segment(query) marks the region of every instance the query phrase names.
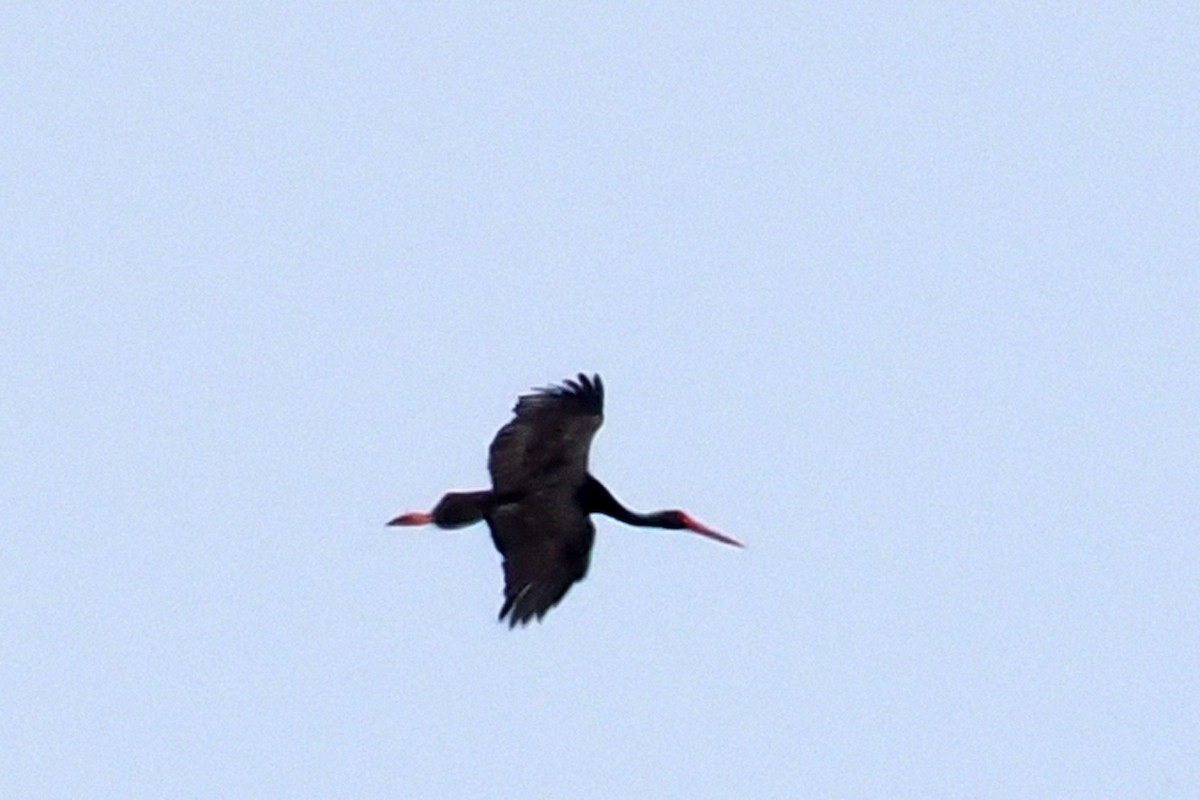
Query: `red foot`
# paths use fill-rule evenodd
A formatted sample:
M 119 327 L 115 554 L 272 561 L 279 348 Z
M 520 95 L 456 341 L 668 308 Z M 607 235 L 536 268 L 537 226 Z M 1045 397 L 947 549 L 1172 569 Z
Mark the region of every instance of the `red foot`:
M 397 517 L 387 523 L 388 526 L 414 526 L 430 524 L 433 520 L 432 514 L 424 512 L 410 512 Z

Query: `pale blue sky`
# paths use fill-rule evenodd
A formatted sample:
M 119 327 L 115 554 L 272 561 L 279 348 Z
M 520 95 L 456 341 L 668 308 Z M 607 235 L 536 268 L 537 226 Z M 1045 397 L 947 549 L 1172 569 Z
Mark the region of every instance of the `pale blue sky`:
M 159 4 L 25 4 L 5 10 L 0 28 L 0 506 L 0 797 L 845 798 L 1196 798 L 1200 793 L 1200 15 L 1195 4 L 1055 4 L 220 4 L 165 12 Z M 601 520 L 591 573 L 542 624 L 514 632 L 496 623 L 502 577 L 486 531 L 386 530 L 390 516 L 486 481 L 485 448 L 519 393 L 582 371 L 599 371 L 608 386 L 607 422 L 594 443 L 592 469 L 630 506 L 680 507 L 749 544 L 747 551 Z

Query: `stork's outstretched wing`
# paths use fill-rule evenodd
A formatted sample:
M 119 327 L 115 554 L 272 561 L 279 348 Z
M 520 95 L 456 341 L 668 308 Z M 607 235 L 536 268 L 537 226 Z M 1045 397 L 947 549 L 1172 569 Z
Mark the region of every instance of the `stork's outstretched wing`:
M 499 499 L 549 490 L 573 493 L 585 480 L 591 441 L 603 421 L 603 384 L 598 376 L 588 377 L 580 373 L 575 380 L 567 380 L 561 385 L 544 388 L 520 397 L 514 409 L 514 418 L 499 431 L 490 446 L 488 466 L 493 482 L 493 490 Z M 572 497 L 564 497 L 563 502 L 570 502 Z
M 541 617 L 562 599 L 572 584 L 586 576 L 595 530 L 579 501 L 579 494 L 588 479 L 588 454 L 592 440 L 603 419 L 603 385 L 598 375 L 590 378 L 580 373 L 577 378 L 521 396 L 514 409 L 514 418 L 497 433 L 489 452 L 489 470 L 492 476 L 495 505 L 488 519 L 493 541 L 504 558 L 505 600 L 499 615 L 513 626 Z
M 585 520 L 588 535 L 582 537 L 575 535 L 550 539 L 538 539 L 525 537 L 509 551 L 504 560 L 505 586 L 505 599 L 498 618 L 503 621 L 507 616 L 510 627 L 526 623 L 535 618 L 540 620 L 546 612 L 559 603 L 571 586 L 586 575 L 594 536 L 591 524 Z

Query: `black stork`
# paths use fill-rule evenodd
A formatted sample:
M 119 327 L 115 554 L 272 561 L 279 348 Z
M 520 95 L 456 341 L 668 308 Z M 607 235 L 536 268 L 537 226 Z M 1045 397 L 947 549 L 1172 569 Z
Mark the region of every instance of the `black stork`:
M 590 444 L 603 419 L 604 388 L 599 376 L 578 375 L 576 379 L 519 396 L 513 419 L 501 428 L 490 445 L 488 463 L 493 489 L 446 493 L 430 512 L 410 512 L 394 518 L 387 525 L 404 526 L 432 524 L 445 529 L 455 529 L 486 520 L 495 546 L 504 559 L 505 590 L 499 620 L 508 619 L 510 628 L 541 618 L 562 599 L 572 585 L 585 577 L 596 532 L 588 516 L 597 512 L 634 526 L 686 530 L 741 548 L 739 541 L 703 525 L 681 510 L 670 510 L 641 514 L 624 507 L 587 469 Z

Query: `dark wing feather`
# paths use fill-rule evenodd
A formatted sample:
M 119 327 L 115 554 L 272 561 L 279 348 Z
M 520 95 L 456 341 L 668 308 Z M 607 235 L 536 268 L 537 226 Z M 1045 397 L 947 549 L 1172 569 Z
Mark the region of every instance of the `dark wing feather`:
M 504 556 L 505 600 L 499 612 L 499 620 L 507 618 L 511 627 L 541 618 L 563 598 L 571 586 L 586 576 L 594 537 L 594 528 L 586 514 L 579 509 L 547 504 L 545 495 L 497 507 L 488 521 L 496 546 Z
M 514 408 L 514 418 L 499 431 L 490 446 L 488 467 L 497 497 L 519 495 L 553 486 L 564 487 L 571 493 L 585 481 L 590 444 L 603 419 L 603 385 L 599 377 L 579 374 L 577 378 L 521 396 Z
M 488 452 L 495 504 L 487 518 L 495 545 L 504 558 L 505 600 L 498 617 L 508 619 L 510 627 L 543 617 L 587 571 L 595 531 L 579 499 L 579 492 L 587 478 L 588 453 L 592 439 L 603 421 L 603 385 L 598 375 L 590 378 L 580 373 L 577 378 L 520 397 L 514 409 L 514 418 L 498 432 Z

